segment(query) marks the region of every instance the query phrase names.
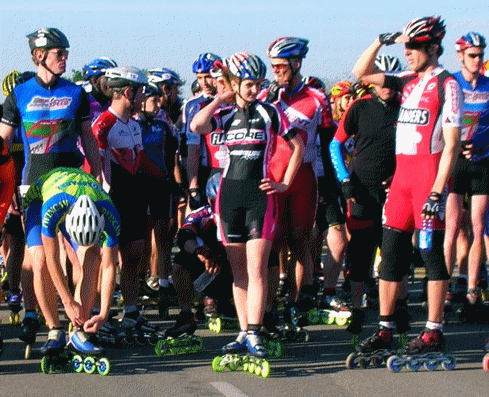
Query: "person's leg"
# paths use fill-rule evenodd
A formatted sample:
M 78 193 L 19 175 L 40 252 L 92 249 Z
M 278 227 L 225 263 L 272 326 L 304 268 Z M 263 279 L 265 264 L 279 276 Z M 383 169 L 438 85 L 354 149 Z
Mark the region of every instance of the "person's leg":
M 225 246 L 233 277 L 233 295 L 241 331 L 242 330 L 247 330 L 248 326 L 248 287 L 249 283 L 248 279 L 246 247 L 245 243 L 227 243 Z
M 137 240 L 125 244 L 120 248 L 121 253 L 122 265 L 120 277 L 120 285 L 122 294 L 126 307 L 131 306 L 133 307 L 137 305 L 138 291 L 139 260 L 143 249 L 144 240 Z
M 89 318 L 97 296 L 97 289 L 99 278 L 99 274 L 101 259 L 100 246 L 97 244 L 89 247 L 79 247 L 77 251 L 77 255 L 81 264 L 81 272 L 78 284 L 77 284 L 74 297 L 77 302 L 81 304 L 86 318 Z
M 484 244 L 483 237 L 485 222 L 485 217 L 489 200 L 489 196 L 485 195 L 474 195 L 471 199 L 471 218 L 473 239 L 468 258 L 468 264 L 469 276 L 468 289 L 474 289 L 477 287 L 477 283 L 479 276 L 479 272 L 480 266 L 483 260 L 484 252 Z
M 455 193 L 449 193 L 446 204 L 446 225 L 444 245 L 444 249 L 448 272 L 451 276 L 455 264 L 457 260 L 456 254 L 457 250 L 457 240 L 460 228 L 463 205 L 463 196 Z

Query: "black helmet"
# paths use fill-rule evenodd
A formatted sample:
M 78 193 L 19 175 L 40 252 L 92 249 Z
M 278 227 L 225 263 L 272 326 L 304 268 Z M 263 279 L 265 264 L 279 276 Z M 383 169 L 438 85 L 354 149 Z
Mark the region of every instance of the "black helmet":
M 59 29 L 55 28 L 42 28 L 26 36 L 28 40 L 31 52 L 38 48 L 69 48 L 69 43 L 67 38 Z

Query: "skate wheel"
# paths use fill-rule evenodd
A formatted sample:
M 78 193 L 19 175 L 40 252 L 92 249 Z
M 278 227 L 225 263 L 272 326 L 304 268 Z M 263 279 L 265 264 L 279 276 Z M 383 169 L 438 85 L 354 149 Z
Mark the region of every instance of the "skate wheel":
M 321 318 L 320 313 L 315 310 L 311 310 L 307 313 L 307 317 L 309 324 L 316 325 L 320 322 Z
M 216 356 L 212 361 L 212 365 L 211 363 L 212 368 L 215 372 L 219 372 L 219 373 L 224 371 L 224 367 L 221 366 L 221 362 L 223 357 L 219 356 Z
M 284 348 L 283 344 L 279 341 L 275 341 L 277 342 L 272 342 L 273 352 L 273 354 L 275 358 L 282 358 L 285 354 Z
M 407 368 L 411 371 L 418 371 L 421 366 L 422 363 L 418 360 L 416 359 L 412 359 L 407 362 Z
M 483 367 L 484 372 L 488 373 L 489 371 L 489 354 L 486 354 L 483 359 L 482 365 Z
M 29 344 L 27 345 L 26 346 L 25 350 L 25 354 L 24 356 L 27 361 L 30 357 L 32 352 L 32 348 L 30 344 Z
M 348 323 L 349 319 L 348 317 L 337 317 L 336 316 L 335 321 L 338 326 L 344 326 Z
M 403 366 L 401 359 L 397 356 L 391 356 L 387 361 L 387 368 L 392 372 L 396 373 L 400 372 Z
M 302 333 L 302 337 L 304 342 L 308 342 L 309 340 L 309 332 L 308 334 L 307 330 L 304 329 L 300 332 Z
M 335 323 L 335 319 L 334 315 L 329 314 L 331 313 L 327 313 L 322 316 L 322 320 L 323 324 L 329 325 L 333 325 Z
M 261 369 L 261 375 L 263 378 L 267 378 L 269 377 L 271 372 L 271 368 L 269 363 L 268 361 L 264 361 L 262 364 Z
M 100 375 L 105 376 L 109 374 L 111 369 L 110 363 L 108 359 L 104 357 L 100 359 L 97 364 L 97 370 Z
M 49 356 L 43 356 L 41 360 L 41 371 L 45 374 L 49 374 L 50 372 L 50 367 L 51 365 Z
M 249 362 L 244 362 L 243 367 L 243 371 L 248 372 L 250 364 Z
M 435 371 L 438 366 L 438 362 L 436 358 L 436 357 L 429 356 L 423 365 L 424 365 L 425 369 L 426 369 L 429 371 Z
M 261 366 L 260 364 L 256 364 L 255 367 L 255 369 L 254 374 L 258 376 L 261 376 L 261 372 L 262 372 Z
M 223 326 L 221 318 L 219 318 L 219 317 L 215 319 L 215 323 L 214 330 L 215 333 L 220 333 L 222 330 L 222 326 Z
M 256 364 L 254 362 L 250 362 L 248 366 L 248 370 L 250 373 L 254 373 L 255 372 L 255 368 Z
M 365 357 L 360 357 L 359 361 L 358 361 L 360 365 L 363 369 L 365 369 L 369 367 L 370 363 L 371 360 Z
M 83 361 L 83 365 L 84 371 L 88 374 L 93 374 L 96 370 L 96 363 L 94 358 L 92 357 L 86 357 Z
M 371 363 L 373 367 L 377 368 L 382 367 L 384 362 L 382 358 L 377 356 L 375 356 L 371 358 Z
M 347 369 L 354 369 L 357 367 L 356 356 L 357 358 L 357 353 L 353 352 L 355 353 L 352 353 L 348 356 L 345 364 Z
M 442 361 L 441 365 L 444 370 L 453 370 L 456 366 L 456 359 L 452 356 L 447 356 L 445 360 L 443 361 Z
M 82 357 L 79 355 L 75 355 L 72 360 L 72 367 L 75 373 L 80 373 L 82 372 L 84 368 L 83 361 Z

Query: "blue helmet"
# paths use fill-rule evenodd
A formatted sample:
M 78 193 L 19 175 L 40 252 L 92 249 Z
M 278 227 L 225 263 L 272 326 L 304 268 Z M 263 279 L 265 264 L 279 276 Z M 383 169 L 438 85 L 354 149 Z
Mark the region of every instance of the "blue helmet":
M 201 54 L 195 59 L 193 63 L 192 68 L 193 73 L 209 73 L 212 68 L 215 61 L 220 61 L 221 59 L 220 57 L 214 54 L 210 53 L 205 53 Z
M 262 60 L 256 55 L 250 54 L 243 52 L 238 52 L 231 56 L 228 60 L 228 64 L 229 72 L 234 76 L 240 79 L 246 79 L 257 80 L 264 79 L 266 74 L 266 66 Z
M 117 63 L 112 59 L 101 57 L 103 58 L 98 58 L 88 63 L 82 68 L 83 72 L 83 76 L 85 80 L 88 80 L 92 77 L 97 77 L 103 75 L 107 69 L 117 67 Z
M 143 87 L 143 91 L 142 92 L 144 96 L 146 98 L 154 96 L 160 96 L 164 95 L 162 90 L 159 86 L 152 82 L 148 82 L 148 84 Z
M 270 44 L 268 48 L 266 53 L 269 58 L 297 58 L 301 59 L 305 57 L 308 52 L 308 45 L 309 41 L 306 39 L 294 37 L 283 37 L 277 39 Z
M 461 37 L 457 40 L 455 45 L 456 51 L 463 51 L 470 47 L 479 47 L 483 49 L 486 47 L 486 42 L 485 38 L 481 34 L 474 32 L 470 32 L 465 35 Z
M 160 68 L 158 69 L 151 69 L 147 71 L 148 77 L 148 81 L 157 84 L 161 83 L 163 84 L 172 85 L 176 84 L 180 86 L 184 84 L 177 73 L 169 69 L 165 68 Z

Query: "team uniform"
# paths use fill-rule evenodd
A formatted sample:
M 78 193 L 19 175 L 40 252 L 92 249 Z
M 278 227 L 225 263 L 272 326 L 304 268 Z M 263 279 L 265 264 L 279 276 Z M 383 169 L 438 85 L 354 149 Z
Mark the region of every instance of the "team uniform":
M 0 136 L 0 223 L 4 223 L 7 212 L 10 205 L 11 204 L 15 186 L 15 182 L 14 173 L 15 169 L 13 160 L 9 153 L 6 145 L 3 139 Z M 0 232 L 0 238 L 1 236 L 1 230 Z
M 439 66 L 421 79 L 415 72 L 406 72 L 396 75 L 386 75 L 384 86 L 402 92 L 402 97 L 396 132 L 396 169 L 384 208 L 383 223 L 385 228 L 410 233 L 422 229 L 422 208 L 431 191 L 438 169 L 442 152 L 444 147 L 443 128 L 461 126 L 462 99 L 458 83 L 449 73 Z M 400 281 L 407 272 L 407 258 L 394 250 L 410 251 L 411 239 L 395 243 L 387 240 L 384 232 L 381 276 L 384 280 Z M 433 242 L 433 247 L 436 252 L 425 259 L 428 277 L 433 280 L 448 279 L 443 252 L 443 242 Z M 444 230 L 444 220 L 433 219 L 433 230 Z
M 16 87 L 5 102 L 2 122 L 15 128 L 20 127 L 24 148 L 25 164 L 22 174 L 22 185 L 28 185 L 37 180 L 40 176 L 56 167 L 62 166 L 78 168 L 82 165 L 83 155 L 77 147 L 77 142 L 80 135 L 80 125 L 85 121 L 89 120 L 89 104 L 87 95 L 82 88 L 62 78 L 57 79 L 53 84 L 47 85 L 37 75 L 35 77 Z
M 295 136 L 295 132 L 289 131 L 289 125 L 284 115 L 273 105 L 256 101 L 243 109 L 233 106 L 218 109 L 211 120 L 212 131 L 222 131 L 224 135 L 224 144 L 228 152 L 229 161 L 224 169 L 217 199 L 217 209 L 221 239 L 225 243 L 243 243 L 251 239 L 262 239 L 273 240 L 278 219 L 278 212 L 276 195 L 269 195 L 259 189 L 261 178 L 270 177 L 270 164 L 274 143 L 275 136 L 280 135 L 286 139 L 291 139 Z
M 42 235 L 53 239 L 60 230 L 76 249 L 76 243 L 71 240 L 66 231 L 64 221 L 66 214 L 81 195 L 87 195 L 92 199 L 101 215 L 105 217 L 105 229 L 102 234 L 103 246 L 114 247 L 119 244 L 120 220 L 118 213 L 109 197 L 98 183 L 94 177 L 81 170 L 70 168 L 56 168 L 42 176 L 30 186 L 24 200 L 24 205 L 26 217 L 26 239 L 28 247 L 42 246 Z
M 472 141 L 476 135 L 480 134 L 483 128 L 479 128 L 479 122 L 484 113 L 489 111 L 489 78 L 481 74 L 477 81 L 476 87 L 472 88 L 471 84 L 465 80 L 461 72 L 453 74 L 461 87 L 464 100 L 462 125 L 463 125 L 461 138 L 462 142 Z M 469 194 L 469 196 L 478 195 L 489 195 L 489 159 L 483 157 L 477 161 L 466 159 L 462 153 L 458 158 L 453 175 L 453 185 L 452 192 L 461 195 Z

